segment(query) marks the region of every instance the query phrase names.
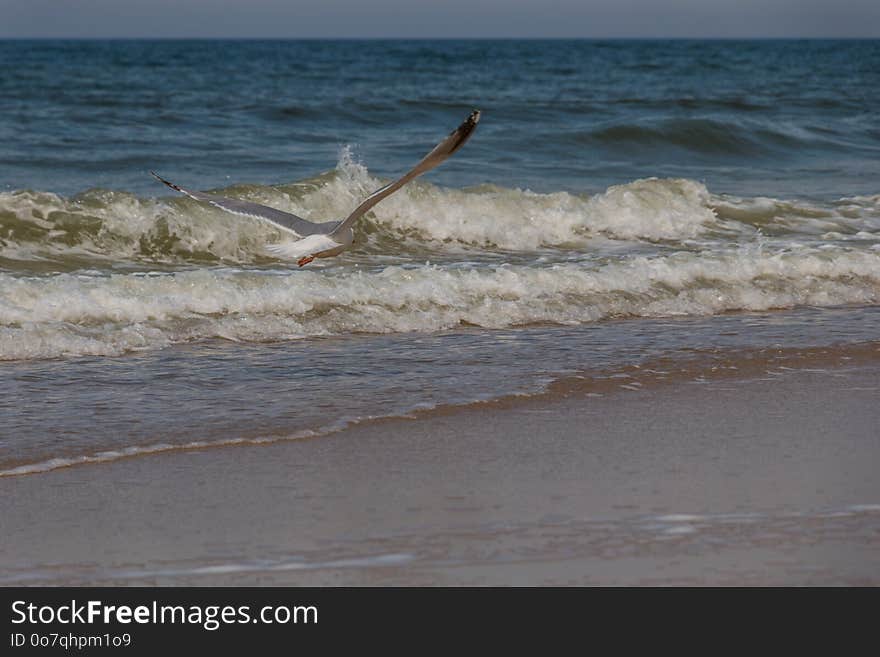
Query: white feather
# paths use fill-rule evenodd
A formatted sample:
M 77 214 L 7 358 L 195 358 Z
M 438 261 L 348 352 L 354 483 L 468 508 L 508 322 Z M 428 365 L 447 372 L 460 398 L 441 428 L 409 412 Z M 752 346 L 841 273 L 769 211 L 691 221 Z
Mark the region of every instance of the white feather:
M 337 249 L 344 246 L 331 238 L 325 234 L 315 234 L 296 241 L 288 241 L 267 245 L 266 250 L 273 255 L 281 259 L 297 260 L 304 257 L 311 256 L 316 256 L 321 253 Z

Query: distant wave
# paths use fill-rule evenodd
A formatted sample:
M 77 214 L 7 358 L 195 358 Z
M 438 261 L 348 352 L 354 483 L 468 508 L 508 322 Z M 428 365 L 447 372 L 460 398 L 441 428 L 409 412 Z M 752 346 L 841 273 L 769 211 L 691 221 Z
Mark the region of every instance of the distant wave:
M 772 155 L 781 151 L 807 149 L 811 151 L 836 150 L 847 151 L 868 145 L 836 138 L 825 130 L 809 130 L 802 127 L 796 128 L 764 121 L 743 119 L 683 118 L 664 118 L 601 126 L 586 132 L 576 133 L 575 138 L 583 144 L 606 146 L 621 150 L 671 148 L 684 149 L 699 154 L 736 157 Z

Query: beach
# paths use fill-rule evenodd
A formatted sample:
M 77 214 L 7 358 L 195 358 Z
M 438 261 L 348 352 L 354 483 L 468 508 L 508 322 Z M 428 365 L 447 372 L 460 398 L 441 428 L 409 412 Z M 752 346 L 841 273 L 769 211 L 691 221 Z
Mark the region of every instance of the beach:
M 757 355 L 741 374 L 709 364 L 669 377 L 609 381 L 567 380 L 540 396 L 431 410 L 415 416 L 364 422 L 327 436 L 276 443 L 165 453 L 60 469 L 37 475 L 0 478 L 0 495 L 4 501 L 1 584 L 247 585 L 877 585 L 880 581 L 880 485 L 875 466 L 880 455 L 879 361 L 877 344 L 854 349 L 818 350 L 778 364 Z
M 875 585 L 879 582 L 878 391 L 880 324 L 880 40 L 284 39 L 0 40 L 0 585 L 570 585 Z M 288 255 L 309 224 L 340 221 L 412 168 L 476 109 L 480 125 L 450 159 L 397 190 L 356 220 L 351 248 L 301 266 Z M 151 170 L 184 189 L 210 194 L 189 197 L 156 181 Z

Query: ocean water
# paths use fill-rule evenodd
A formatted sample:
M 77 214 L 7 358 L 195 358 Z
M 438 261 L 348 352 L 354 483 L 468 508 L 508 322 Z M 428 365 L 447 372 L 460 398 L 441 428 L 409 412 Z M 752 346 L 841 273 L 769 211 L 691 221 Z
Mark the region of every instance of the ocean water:
M 730 351 L 833 346 L 877 341 L 880 276 L 880 41 L 438 41 L 2 41 L 0 53 L 0 475 L 33 473 L 144 452 L 217 444 L 282 440 L 329 431 L 354 421 L 541 390 L 560 375 L 605 372 L 646 360 Z M 476 134 L 451 160 L 381 203 L 357 225 L 353 250 L 303 268 L 271 257 L 264 247 L 284 237 L 274 227 L 168 193 L 147 174 L 151 168 L 181 185 L 264 203 L 320 222 L 343 217 L 365 196 L 409 168 L 475 107 L 484 113 Z

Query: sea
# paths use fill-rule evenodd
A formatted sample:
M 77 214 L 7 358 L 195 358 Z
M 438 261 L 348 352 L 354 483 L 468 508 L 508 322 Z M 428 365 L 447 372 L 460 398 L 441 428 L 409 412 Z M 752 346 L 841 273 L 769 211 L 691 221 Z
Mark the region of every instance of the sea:
M 604 377 L 657 359 L 669 362 L 874 344 L 880 337 L 880 42 L 876 40 L 276 40 L 0 40 L 0 476 L 22 476 L 149 453 L 316 437 L 358 422 L 507 397 L 540 394 L 561 377 Z M 265 246 L 287 238 L 275 226 L 175 194 L 149 176 L 150 169 L 185 187 L 258 202 L 316 221 L 342 219 L 368 194 L 406 171 L 476 108 L 483 116 L 471 140 L 448 161 L 382 202 L 356 224 L 352 250 L 304 267 L 272 257 Z

